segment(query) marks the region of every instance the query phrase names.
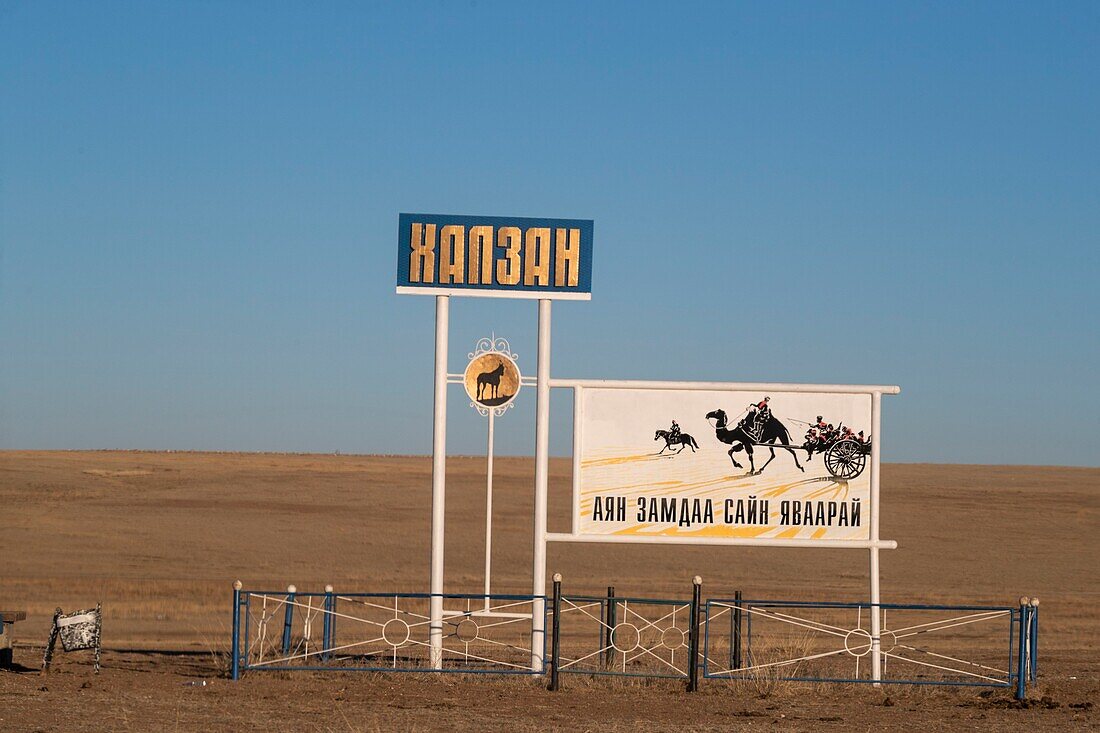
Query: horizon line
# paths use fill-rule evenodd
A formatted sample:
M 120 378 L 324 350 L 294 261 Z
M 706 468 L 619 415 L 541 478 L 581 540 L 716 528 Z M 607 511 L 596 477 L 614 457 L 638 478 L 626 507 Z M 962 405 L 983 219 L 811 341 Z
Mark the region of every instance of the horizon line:
M 364 453 L 342 452 L 238 450 L 108 448 L 58 448 L 48 449 L 26 448 L 0 448 L 0 453 L 139 453 L 162 454 L 217 455 L 257 455 L 373 458 L 415 458 L 432 459 L 431 453 L 412 454 L 396 453 Z M 1100 465 L 1028 464 L 998 463 L 974 463 L 919 461 L 882 461 L 883 465 L 928 466 L 983 466 L 1013 468 L 1053 468 L 1091 470 L 1100 470 Z M 494 459 L 535 459 L 534 454 L 495 454 Z M 448 454 L 446 458 L 477 459 L 486 459 L 485 454 Z M 550 459 L 572 459 L 572 455 L 557 455 L 551 454 Z

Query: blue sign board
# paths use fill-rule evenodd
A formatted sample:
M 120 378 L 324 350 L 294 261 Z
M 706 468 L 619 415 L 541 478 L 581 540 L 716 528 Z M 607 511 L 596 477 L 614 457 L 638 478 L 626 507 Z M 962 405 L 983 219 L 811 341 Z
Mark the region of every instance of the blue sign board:
M 588 300 L 591 295 L 591 269 L 593 220 L 417 214 L 401 213 L 399 217 L 397 272 L 397 293 Z

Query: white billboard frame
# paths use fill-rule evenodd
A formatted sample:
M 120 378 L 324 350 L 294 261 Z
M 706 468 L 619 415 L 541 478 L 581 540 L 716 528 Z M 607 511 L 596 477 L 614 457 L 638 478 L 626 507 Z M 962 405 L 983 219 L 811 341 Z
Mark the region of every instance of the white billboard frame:
M 897 541 L 881 539 L 878 534 L 879 518 L 878 508 L 880 467 L 879 459 L 881 440 L 881 395 L 886 394 L 895 395 L 900 393 L 899 386 L 712 382 L 572 379 L 550 379 L 550 388 L 573 390 L 574 403 L 571 498 L 572 506 L 571 532 L 567 533 L 549 533 L 546 540 L 555 542 L 676 544 L 695 545 L 741 545 L 787 547 L 822 547 L 868 549 L 896 549 Z M 872 399 L 872 433 L 877 441 L 871 453 L 870 481 L 871 485 L 870 539 L 851 540 L 790 538 L 730 538 L 580 534 L 581 445 L 584 421 L 583 393 L 585 389 L 710 391 L 782 392 L 857 395 L 870 395 Z

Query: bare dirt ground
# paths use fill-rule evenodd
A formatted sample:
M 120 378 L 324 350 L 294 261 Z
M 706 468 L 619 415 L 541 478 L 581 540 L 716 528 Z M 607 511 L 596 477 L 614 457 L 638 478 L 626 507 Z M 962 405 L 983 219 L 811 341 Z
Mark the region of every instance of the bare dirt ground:
M 581 730 L 869 730 L 873 729 L 1090 730 L 1100 725 L 1100 583 L 1100 469 L 886 465 L 883 477 L 882 534 L 900 544 L 883 555 L 884 602 L 1011 604 L 1022 594 L 1042 598 L 1040 680 L 1022 706 L 1003 690 L 781 684 L 764 696 L 750 685 L 709 680 L 692 696 L 678 682 L 565 677 L 562 692 L 548 693 L 542 679 L 364 673 L 251 673 L 237 683 L 224 678 L 233 579 L 250 587 L 351 590 L 424 592 L 428 585 L 430 462 L 427 458 L 110 452 L 2 452 L 0 464 L 0 607 L 28 611 L 28 620 L 16 626 L 15 672 L 0 672 L 0 731 L 196 730 L 216 731 L 531 730 L 567 728 Z M 573 593 L 597 593 L 613 583 L 620 595 L 685 597 L 693 574 L 703 575 L 706 597 L 728 596 L 736 588 L 755 598 L 853 600 L 866 598 L 867 557 L 862 551 L 551 545 L 549 563 Z M 495 482 L 494 592 L 529 593 L 533 461 L 498 458 Z M 484 509 L 484 460 L 457 458 L 448 461 L 447 592 L 479 592 L 481 587 Z M 103 602 L 105 651 L 101 675 L 92 676 L 89 653 L 59 654 L 49 676 L 37 674 L 53 608 L 84 608 Z M 569 462 L 552 462 L 550 531 L 569 529 Z

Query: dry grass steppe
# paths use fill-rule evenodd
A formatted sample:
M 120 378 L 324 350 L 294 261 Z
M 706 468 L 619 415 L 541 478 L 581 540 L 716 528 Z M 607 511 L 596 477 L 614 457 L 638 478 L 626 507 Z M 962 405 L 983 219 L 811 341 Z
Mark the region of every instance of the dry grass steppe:
M 17 626 L 16 660 L 23 673 L 0 673 L 0 730 L 236 730 L 545 729 L 759 729 L 834 730 L 897 728 L 1088 730 L 1100 720 L 1091 708 L 1100 698 L 1100 469 L 1003 466 L 884 465 L 881 535 L 899 542 L 899 549 L 882 553 L 883 598 L 886 602 L 1009 604 L 1023 594 L 1042 598 L 1041 675 L 1033 706 L 1017 710 L 1005 692 L 983 697 L 978 691 L 788 685 L 765 698 L 730 683 L 707 682 L 694 697 L 672 682 L 621 682 L 570 677 L 559 694 L 548 694 L 536 680 L 366 674 L 252 674 L 236 684 L 217 677 L 220 655 L 228 648 L 231 583 L 239 578 L 249 587 L 363 590 L 424 592 L 428 583 L 431 463 L 424 457 L 110 452 L 0 452 L 0 606 L 28 611 L 28 620 Z M 571 593 L 594 593 L 613 583 L 620 594 L 684 597 L 694 574 L 703 576 L 708 597 L 743 590 L 748 596 L 853 601 L 866 596 L 867 556 L 862 551 L 605 545 L 551 545 L 548 571 L 563 573 Z M 529 593 L 533 460 L 498 457 L 495 478 L 494 591 Z M 484 458 L 451 458 L 448 462 L 447 591 L 478 592 L 481 586 L 484 510 Z M 93 678 L 84 655 L 60 655 L 56 672 L 41 678 L 35 673 L 53 609 L 89 606 L 104 603 L 104 672 Z M 570 463 L 554 459 L 551 466 L 551 532 L 568 529 Z M 211 681 L 206 687 L 184 686 L 197 678 Z

